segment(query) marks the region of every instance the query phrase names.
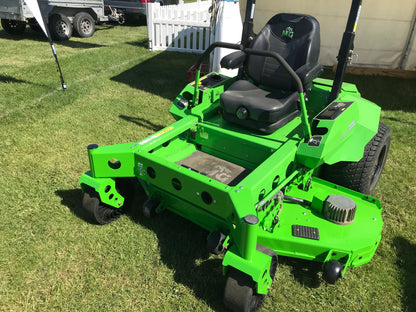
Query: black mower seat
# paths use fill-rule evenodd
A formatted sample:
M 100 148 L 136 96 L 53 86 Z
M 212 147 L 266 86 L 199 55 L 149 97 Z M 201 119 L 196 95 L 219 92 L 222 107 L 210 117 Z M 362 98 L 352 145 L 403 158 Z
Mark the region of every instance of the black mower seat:
M 285 93 L 281 92 L 270 92 L 259 88 L 247 80 L 238 80 L 228 88 L 228 90 L 221 95 L 221 102 L 226 104 L 226 108 L 223 112 L 223 118 L 230 122 L 240 124 L 248 128 L 257 130 L 261 132 L 268 133 L 272 132 L 300 114 L 297 105 L 298 94 L 294 92 Z
M 220 101 L 223 111 L 223 117 L 226 121 L 240 125 L 244 127 L 264 133 L 269 133 L 273 132 L 300 114 L 297 103 L 298 97 L 296 84 L 288 73 L 278 61 L 270 57 L 251 55 L 241 51 L 238 51 L 224 57 L 221 61 L 221 66 L 228 68 L 234 68 L 243 66 L 245 79 L 238 80 L 221 94 Z M 309 89 L 313 80 L 321 73 L 322 67 L 317 63 L 320 49 L 320 41 L 319 22 L 313 17 L 308 15 L 290 14 L 278 14 L 271 18 L 265 26 L 253 40 L 250 49 L 278 52 L 298 75 L 302 82 L 305 90 Z

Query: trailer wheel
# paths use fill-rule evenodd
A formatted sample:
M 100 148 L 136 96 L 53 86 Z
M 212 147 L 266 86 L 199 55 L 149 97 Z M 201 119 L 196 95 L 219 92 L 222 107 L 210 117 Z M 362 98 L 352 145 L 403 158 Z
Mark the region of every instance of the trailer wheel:
M 17 20 L 1 19 L 1 24 L 4 30 L 8 33 L 14 35 L 19 35 L 24 33 L 26 26 L 26 22 L 18 21 Z
M 64 41 L 69 40 L 72 35 L 73 29 L 72 25 L 68 18 L 64 15 L 60 13 L 57 13 L 52 15 L 49 19 L 49 28 L 53 39 L 59 41 Z
M 77 34 L 82 38 L 92 37 L 95 31 L 95 22 L 91 15 L 85 12 L 78 12 L 74 17 L 73 21 L 73 25 Z
M 322 177 L 329 181 L 365 194 L 370 195 L 374 190 L 379 180 L 385 164 L 390 146 L 391 134 L 388 126 L 380 122 L 377 134 L 373 137 L 371 141 L 366 145 L 363 158 L 357 162 L 341 162 L 331 165 L 324 165 Z

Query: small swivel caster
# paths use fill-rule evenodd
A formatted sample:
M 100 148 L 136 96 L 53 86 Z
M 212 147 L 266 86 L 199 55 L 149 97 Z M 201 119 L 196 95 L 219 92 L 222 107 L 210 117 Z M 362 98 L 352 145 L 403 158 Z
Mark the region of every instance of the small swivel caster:
M 323 270 L 323 274 L 322 276 L 325 281 L 330 284 L 335 284 L 341 276 L 343 268 L 342 264 L 338 261 L 334 260 L 327 261 L 329 262 L 324 263 Z

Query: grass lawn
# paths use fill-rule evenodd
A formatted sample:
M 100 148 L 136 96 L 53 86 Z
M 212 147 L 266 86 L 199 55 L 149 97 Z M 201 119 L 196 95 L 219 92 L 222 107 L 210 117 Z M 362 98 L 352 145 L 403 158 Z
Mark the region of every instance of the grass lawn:
M 146 26 L 98 26 L 96 34 L 87 40 L 74 37 L 69 41 L 55 44 L 68 90 L 60 91 L 59 76 L 48 44 L 41 35 L 28 30 L 22 37 L 13 38 L 0 28 L 0 203 L 0 311 L 223 311 L 222 297 L 225 280 L 222 276 L 221 258 L 208 255 L 204 249 L 207 232 L 168 212 L 154 219 L 144 219 L 139 208 L 144 199 L 142 193 L 136 196 L 137 211 L 107 226 L 97 226 L 86 221 L 81 209 L 81 192 L 77 182 L 81 174 L 89 168 L 85 146 L 91 143 L 102 145 L 138 141 L 173 122 L 168 112 L 171 102 L 187 81 L 186 70 L 197 60 L 194 55 L 167 52 L 155 53 L 148 51 Z M 416 311 L 416 164 L 414 142 L 416 130 L 416 81 L 390 78 L 347 76 L 346 81 L 356 83 L 363 96 L 382 106 L 382 122 L 390 126 L 392 133 L 391 151 L 382 178 L 374 194 L 383 202 L 385 223 L 381 245 L 370 264 L 348 270 L 345 278 L 334 287 L 321 282 L 320 264 L 281 257 L 274 283 L 262 311 Z

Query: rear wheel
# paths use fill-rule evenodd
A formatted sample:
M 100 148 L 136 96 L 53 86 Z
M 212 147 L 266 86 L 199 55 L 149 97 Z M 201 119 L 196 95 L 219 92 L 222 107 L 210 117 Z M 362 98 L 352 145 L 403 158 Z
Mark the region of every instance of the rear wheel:
M 323 172 L 322 177 L 326 180 L 357 191 L 369 195 L 373 192 L 379 180 L 385 164 L 390 146 L 391 134 L 388 126 L 380 122 L 377 134 L 373 138 L 370 142 L 366 145 L 363 158 L 357 162 L 341 162 L 331 165 L 325 165 L 323 168 Z
M 82 38 L 90 37 L 94 34 L 95 30 L 95 22 L 91 15 L 85 12 L 79 12 L 74 16 L 73 23 L 74 28 L 78 35 Z
M 73 29 L 72 25 L 68 18 L 64 15 L 60 13 L 56 13 L 58 14 L 53 14 L 49 19 L 49 28 L 53 39 L 59 41 L 64 41 L 69 40 L 72 35 Z
M 26 26 L 26 22 L 18 21 L 17 20 L 1 19 L 1 24 L 3 28 L 7 33 L 15 35 L 23 34 L 25 30 Z

